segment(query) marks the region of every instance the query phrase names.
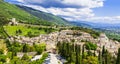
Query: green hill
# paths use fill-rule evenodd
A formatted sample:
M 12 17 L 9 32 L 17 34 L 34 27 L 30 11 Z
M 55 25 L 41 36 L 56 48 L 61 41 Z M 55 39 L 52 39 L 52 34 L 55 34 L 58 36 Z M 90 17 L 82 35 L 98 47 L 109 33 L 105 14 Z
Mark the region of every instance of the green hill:
M 62 18 L 49 13 L 47 13 L 37 10 L 34 9 L 29 7 L 17 5 L 18 7 L 33 15 L 43 20 L 50 21 L 51 22 L 55 22 L 56 24 L 65 25 L 69 24 L 68 21 Z
M 6 34 L 3 28 L 3 25 L 8 23 L 11 18 L 16 18 L 16 20 L 22 23 L 32 24 L 41 25 L 56 25 L 54 24 L 61 25 L 65 25 L 69 23 L 65 20 L 61 18 L 51 14 L 46 13 L 36 10 L 34 10 L 34 9 L 22 6 L 21 8 L 19 5 L 19 7 L 13 4 L 12 4 L 5 2 L 3 1 L 5 0 L 0 0 L 0 37 L 1 37 L 5 34 Z
M 26 21 L 30 20 L 32 21 L 36 19 L 36 18 L 29 14 L 24 11 L 22 11 L 22 10 L 18 8 L 14 5 L 4 2 L 1 0 L 0 1 L 0 10 L 1 8 L 0 13 L 1 15 L 8 18 L 13 18 L 14 17 L 18 19 L 19 20 L 26 20 Z M 32 18 L 33 19 L 31 19 L 31 18 Z
M 19 8 L 15 5 L 11 4 L 8 3 L 3 1 L 4 0 L 0 0 L 0 16 L 5 17 L 6 17 L 6 19 L 16 18 L 18 21 L 31 24 L 37 24 L 42 25 L 46 25 L 50 24 L 48 25 L 55 24 L 47 21 L 45 21 L 43 20 L 38 18 L 31 14 L 30 14 L 27 12 Z
M 12 4 L 7 3 L 2 0 L 0 0 L 0 39 L 3 38 L 9 37 L 8 36 L 8 35 L 5 31 L 3 27 L 3 25 L 7 24 L 10 20 L 11 18 L 15 18 L 19 21 L 26 23 L 38 24 L 47 25 L 47 22 L 49 24 L 53 24 L 46 21 L 41 20 L 38 18 L 30 14 L 25 11 L 24 11 L 16 6 Z
M 17 5 L 16 7 L 16 5 L 5 2 L 2 0 L 0 0 L 0 16 L 6 17 L 8 19 L 15 18 L 20 22 L 32 24 L 43 25 L 55 25 L 53 24 L 62 25 L 66 25 L 69 23 L 67 21 L 60 17 L 47 13 L 36 10 L 28 7 L 23 6 L 19 6 Z

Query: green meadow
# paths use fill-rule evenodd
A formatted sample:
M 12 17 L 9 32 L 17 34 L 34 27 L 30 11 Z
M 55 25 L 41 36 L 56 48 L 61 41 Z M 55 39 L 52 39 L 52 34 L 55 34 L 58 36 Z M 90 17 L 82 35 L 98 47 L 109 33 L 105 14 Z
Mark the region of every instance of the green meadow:
M 56 30 L 51 28 L 47 28 L 35 27 L 31 26 L 19 25 L 15 26 L 7 25 L 8 26 L 4 26 L 5 31 L 11 36 L 19 35 L 22 36 L 27 36 L 32 37 L 37 36 L 41 34 L 46 34 L 56 31 Z

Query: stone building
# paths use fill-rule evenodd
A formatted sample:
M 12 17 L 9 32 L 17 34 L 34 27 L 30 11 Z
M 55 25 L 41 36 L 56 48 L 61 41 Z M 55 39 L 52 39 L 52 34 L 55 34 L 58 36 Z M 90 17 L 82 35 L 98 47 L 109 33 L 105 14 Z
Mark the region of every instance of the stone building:
M 16 18 L 12 18 L 11 21 L 10 23 L 9 21 L 9 25 L 18 25 L 18 21 L 17 23 Z

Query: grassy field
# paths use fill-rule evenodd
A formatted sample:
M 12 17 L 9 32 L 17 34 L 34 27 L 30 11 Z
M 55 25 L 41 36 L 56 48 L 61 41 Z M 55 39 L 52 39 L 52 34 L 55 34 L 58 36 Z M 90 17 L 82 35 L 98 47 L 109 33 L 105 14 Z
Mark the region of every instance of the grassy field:
M 48 28 L 44 28 L 34 27 L 22 25 L 14 26 L 6 25 L 8 26 L 4 26 L 5 31 L 11 36 L 19 35 L 24 36 L 28 36 L 28 34 L 32 34 L 33 36 L 37 36 L 41 34 L 47 34 L 46 30 L 51 30 L 51 32 L 57 31 L 56 30 Z M 19 32 L 20 32 L 20 33 L 19 34 Z

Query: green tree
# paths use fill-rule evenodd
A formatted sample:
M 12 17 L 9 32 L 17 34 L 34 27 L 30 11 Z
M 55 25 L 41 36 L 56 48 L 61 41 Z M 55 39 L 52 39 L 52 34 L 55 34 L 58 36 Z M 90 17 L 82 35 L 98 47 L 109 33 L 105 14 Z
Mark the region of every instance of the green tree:
M 117 61 L 116 59 L 116 64 L 120 64 L 120 47 L 118 50 Z
M 105 46 L 103 46 L 102 53 L 102 64 L 111 64 L 112 60 L 112 56 L 105 48 Z
M 29 52 L 30 48 L 30 46 L 29 45 L 25 43 L 23 46 L 23 52 Z
M 88 56 L 87 58 L 83 60 L 83 64 L 98 64 L 98 60 L 97 57 L 92 56 Z
M 11 42 L 7 39 L 5 41 L 7 47 L 10 47 L 11 46 Z
M 44 43 L 40 43 L 42 44 L 36 44 L 34 45 L 35 49 L 37 52 L 37 54 L 41 54 L 44 50 L 45 52 L 46 46 L 46 44 Z
M 35 50 L 34 46 L 30 46 L 29 49 L 30 47 L 29 52 L 31 52 L 35 51 Z
M 31 37 L 33 37 L 33 35 L 31 31 L 29 31 L 26 36 Z
M 97 45 L 92 43 L 93 42 L 87 42 L 85 45 L 86 49 L 89 50 L 96 50 L 97 49 Z
M 23 33 L 22 32 L 21 29 L 18 30 L 19 34 Z
M 112 60 L 111 55 L 106 49 L 105 58 L 105 64 L 111 64 L 111 58 Z
M 106 51 L 105 46 L 103 46 L 102 51 L 102 64 L 105 64 L 105 55 Z
M 85 57 L 84 52 L 85 54 L 85 47 L 84 46 L 86 45 L 83 45 L 82 48 L 82 64 L 83 64 L 83 60 Z
M 99 59 L 99 64 L 102 64 L 102 54 L 99 50 L 98 61 Z
M 71 64 L 81 64 L 81 46 L 77 44 L 72 44 L 74 43 L 70 44 L 72 43 L 62 42 L 61 43 L 59 42 L 57 43 L 58 53 L 66 59 L 69 61 L 66 63 Z
M 0 61 L 4 63 L 6 62 L 6 60 L 7 56 L 3 55 L 0 55 Z
M 81 46 L 80 45 L 76 45 L 75 47 L 76 51 L 76 63 L 74 64 L 81 64 Z
M 26 54 L 25 53 L 21 59 L 24 60 L 29 60 L 29 56 Z
M 104 57 L 105 51 L 105 46 L 103 46 L 102 51 L 102 57 Z

